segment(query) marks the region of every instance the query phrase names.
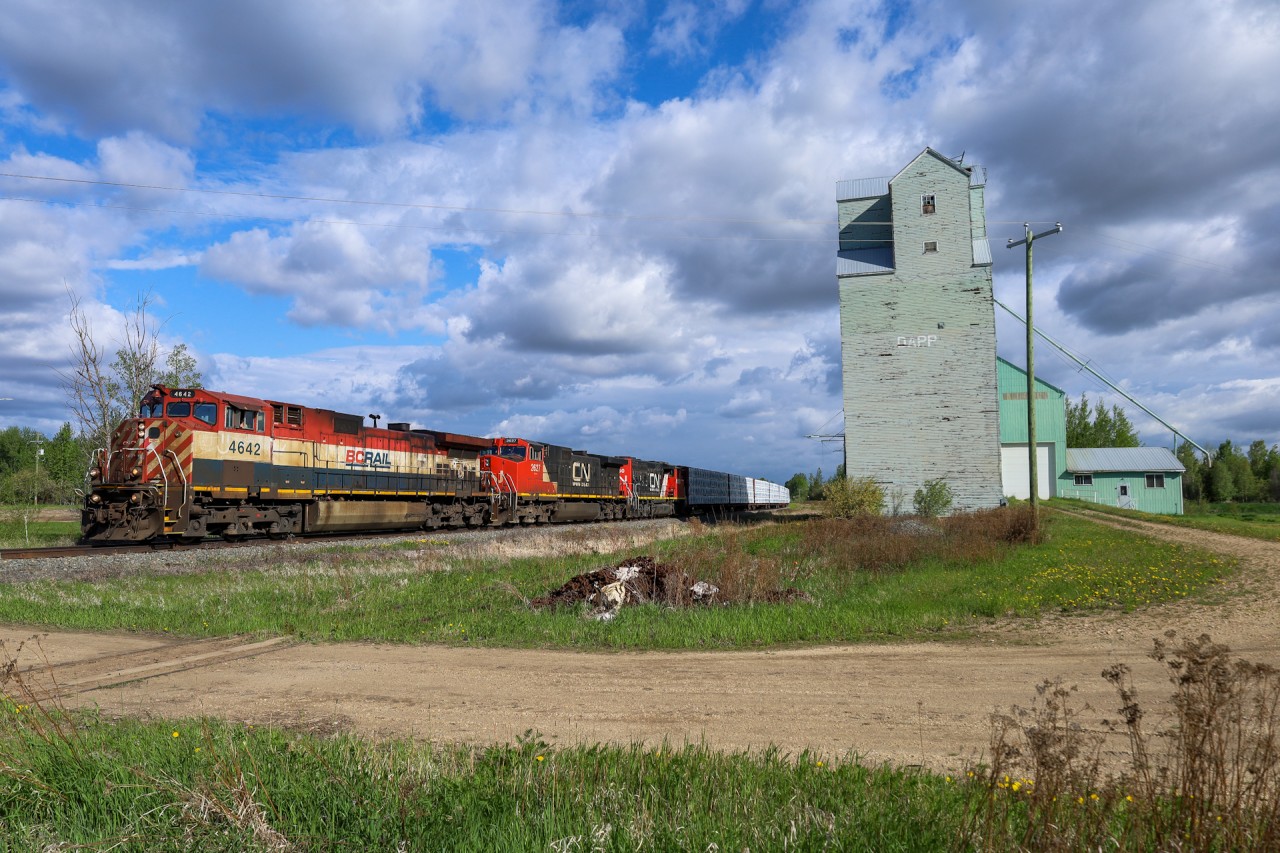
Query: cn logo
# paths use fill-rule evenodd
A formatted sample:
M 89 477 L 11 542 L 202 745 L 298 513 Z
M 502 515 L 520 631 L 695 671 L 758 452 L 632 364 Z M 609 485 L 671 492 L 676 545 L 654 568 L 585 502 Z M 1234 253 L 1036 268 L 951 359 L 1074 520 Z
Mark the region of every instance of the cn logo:
M 591 466 L 589 463 L 577 462 L 572 462 L 572 478 L 574 483 L 582 483 L 589 482 L 591 477 Z
M 659 482 L 657 473 L 649 473 L 649 490 L 656 492 L 659 488 Z

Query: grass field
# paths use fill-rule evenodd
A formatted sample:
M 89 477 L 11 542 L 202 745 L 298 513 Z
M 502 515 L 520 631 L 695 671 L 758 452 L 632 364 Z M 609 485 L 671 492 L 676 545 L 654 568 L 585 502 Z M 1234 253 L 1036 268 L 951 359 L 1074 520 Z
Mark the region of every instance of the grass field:
M 1048 507 L 1060 506 L 1064 508 L 1086 509 L 1121 517 L 1223 533 L 1270 541 L 1280 541 L 1280 503 L 1213 503 L 1188 501 L 1184 508 L 1185 514 L 1181 516 L 1155 514 L 1117 508 L 1074 499 L 1056 498 L 1046 503 Z
M 586 649 L 662 649 L 735 648 L 949 636 L 996 617 L 1134 607 L 1209 592 L 1233 569 L 1229 560 L 1066 516 L 1049 519 L 1042 543 L 1018 543 L 1017 510 L 1006 513 L 958 518 L 920 529 L 888 518 L 852 523 L 821 519 L 745 528 L 720 528 L 619 553 L 508 558 L 434 539 L 296 553 L 282 547 L 268 559 L 215 555 L 209 572 L 179 575 L 142 575 L 95 582 L 44 581 L 9 585 L 0 599 L 0 621 L 62 628 L 117 629 L 206 636 L 239 634 L 294 635 L 311 640 L 373 640 L 389 642 Z M 626 609 L 610 623 L 586 620 L 578 610 L 536 610 L 528 602 L 582 572 L 614 564 L 638 552 L 717 584 L 735 604 L 674 609 L 657 603 Z M 786 587 L 802 591 L 806 600 L 788 604 L 767 603 L 769 592 Z

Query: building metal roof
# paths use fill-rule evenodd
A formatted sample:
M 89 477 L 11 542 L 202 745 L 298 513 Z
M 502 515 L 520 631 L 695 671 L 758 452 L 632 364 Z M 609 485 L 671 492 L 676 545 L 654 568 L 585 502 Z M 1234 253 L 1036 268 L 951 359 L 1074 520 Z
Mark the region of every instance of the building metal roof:
M 842 251 L 837 253 L 836 272 L 838 277 L 847 276 L 894 273 L 893 249 L 889 247 L 874 248 Z
M 1073 473 L 1132 472 L 1138 473 L 1153 472 L 1185 472 L 1185 468 L 1170 449 L 1157 447 L 1139 447 L 1135 448 L 1095 448 L 1067 450 L 1067 471 Z
M 889 177 L 870 178 L 841 180 L 837 182 L 836 192 L 837 202 L 876 197 L 889 194 Z
M 991 265 L 993 262 L 990 246 L 988 239 L 986 237 L 973 239 L 973 251 L 974 265 Z

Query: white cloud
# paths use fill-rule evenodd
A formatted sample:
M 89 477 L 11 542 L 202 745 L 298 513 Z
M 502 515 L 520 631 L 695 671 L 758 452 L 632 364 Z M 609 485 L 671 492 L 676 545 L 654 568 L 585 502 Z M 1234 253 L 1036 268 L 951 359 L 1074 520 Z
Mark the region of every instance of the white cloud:
M 1036 251 L 1040 325 L 1202 430 L 1254 429 L 1278 441 L 1270 392 L 1232 387 L 1234 379 L 1266 383 L 1280 340 L 1274 269 L 1278 268 L 1280 105 L 1279 15 L 1272 3 L 1195 0 L 1173 16 L 1151 1 L 1118 7 L 996 2 L 861 5 L 829 0 L 767 10 L 781 18 L 741 61 L 723 61 L 716 39 L 759 8 L 735 1 L 714 6 L 670 2 L 649 22 L 628 7 L 569 24 L 551 4 L 225 4 L 217 10 L 122 1 L 108 15 L 87 2 L 54 16 L 32 0 L 15 0 L 0 24 L 0 115 L 20 118 L 5 170 L 235 191 L 424 205 L 403 207 L 189 194 L 135 206 L 224 213 L 244 220 L 0 202 L 0 292 L 8 317 L 36 316 L 63 297 L 61 281 L 91 294 L 115 271 L 158 270 L 196 262 L 203 277 L 290 302 L 282 324 L 402 333 L 414 346 L 276 360 L 249 354 L 235 380 L 275 387 L 281 370 L 318 378 L 282 389 L 305 402 L 335 396 L 486 431 L 508 426 L 625 449 L 629 441 L 732 461 L 732 448 L 748 440 L 779 469 L 811 469 L 824 451 L 798 437 L 821 427 L 839 407 L 833 256 L 835 180 L 893 174 L 926 144 L 989 167 L 988 208 L 999 295 L 1019 307 L 1021 257 L 998 247 L 1027 220 L 1065 220 L 1068 230 Z M 655 104 L 627 100 L 633 80 L 693 56 L 714 69 L 679 97 Z M 105 192 L 74 185 L 20 186 L 49 200 L 102 202 Z M 74 128 L 79 156 L 41 145 L 36 126 Z M 1096 387 L 1063 363 L 1045 362 L 1073 393 Z M 1002 353 L 1016 354 L 1022 332 L 1002 319 Z M 0 364 L 20 355 L 0 342 Z M 336 392 L 318 376 L 340 376 Z

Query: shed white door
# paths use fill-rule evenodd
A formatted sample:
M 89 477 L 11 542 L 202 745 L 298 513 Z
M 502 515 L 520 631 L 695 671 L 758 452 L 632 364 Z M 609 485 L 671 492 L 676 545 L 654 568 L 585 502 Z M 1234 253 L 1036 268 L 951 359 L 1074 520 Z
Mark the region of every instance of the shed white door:
M 1026 500 L 1030 497 L 1030 481 L 1028 451 L 1026 445 L 1020 446 L 1005 446 L 1001 448 L 1002 491 L 1005 496 Z M 1056 474 L 1050 467 L 1049 445 L 1037 446 L 1037 491 L 1040 499 L 1048 499 L 1051 495 L 1052 481 Z

